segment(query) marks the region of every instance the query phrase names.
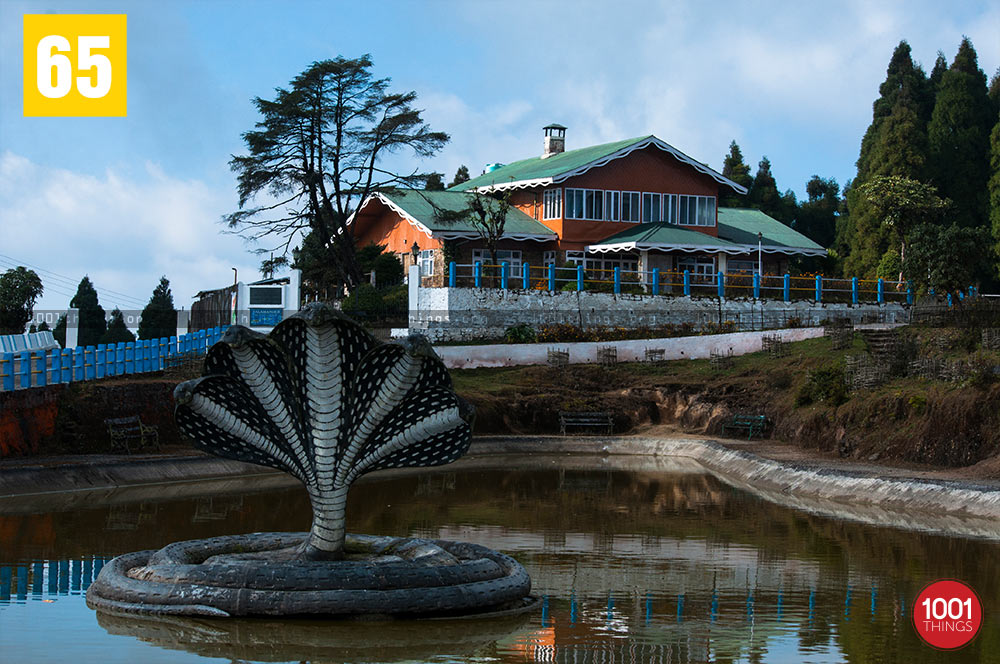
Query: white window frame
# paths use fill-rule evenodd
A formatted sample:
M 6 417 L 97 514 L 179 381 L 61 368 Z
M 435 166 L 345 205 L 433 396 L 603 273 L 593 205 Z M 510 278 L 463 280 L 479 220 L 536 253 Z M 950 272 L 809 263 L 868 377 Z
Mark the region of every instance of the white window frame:
M 693 282 L 702 283 L 713 283 L 717 273 L 715 256 L 688 256 L 681 256 L 677 258 L 677 271 L 681 273 L 686 269 L 690 271 L 691 277 Z
M 604 196 L 605 200 L 605 220 L 616 222 L 620 221 L 621 191 L 606 191 Z
M 657 222 L 661 221 L 662 202 L 661 204 L 662 195 L 654 192 L 643 192 L 641 197 L 642 203 L 642 214 L 641 216 L 643 223 L 653 222 Z M 652 214 L 655 210 L 655 219 L 653 214 Z
M 678 194 L 662 194 L 663 203 L 662 206 L 662 221 L 672 224 L 677 224 L 678 208 Z
M 727 272 L 733 274 L 743 274 L 750 275 L 758 273 L 758 263 L 756 259 L 735 259 L 729 258 L 727 261 Z
M 522 254 L 521 250 L 498 249 L 496 253 L 498 263 L 508 262 L 510 266 L 510 273 L 508 276 L 512 278 L 521 277 L 522 259 Z M 485 265 L 492 264 L 489 249 L 473 249 L 473 263 L 480 261 Z
M 545 251 L 543 254 L 543 266 L 555 265 L 556 261 L 557 251 Z
M 683 226 L 716 227 L 717 202 L 715 196 L 679 195 L 677 224 Z M 685 209 L 685 214 L 681 215 L 681 209 Z
M 560 187 L 553 189 L 548 189 L 543 192 L 543 220 L 562 218 L 562 209 L 563 191 Z
M 566 262 L 574 263 L 574 264 L 578 265 L 582 264 L 585 260 L 585 251 L 565 251 L 565 258 Z
M 421 277 L 434 275 L 435 254 L 435 250 L 431 249 L 429 250 L 421 250 L 418 263 Z
M 621 210 L 621 222 L 639 223 L 642 217 L 641 210 L 641 192 L 633 191 L 622 191 Z M 625 211 L 626 204 L 625 201 L 627 196 L 629 200 L 629 216 L 633 218 L 626 218 Z

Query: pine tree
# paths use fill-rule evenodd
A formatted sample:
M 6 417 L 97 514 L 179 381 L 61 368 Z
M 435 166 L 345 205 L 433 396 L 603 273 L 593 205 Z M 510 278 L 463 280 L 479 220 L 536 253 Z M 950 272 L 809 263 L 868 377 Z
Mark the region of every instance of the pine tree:
M 435 172 L 428 175 L 425 184 L 424 189 L 430 191 L 440 191 L 445 189 L 443 178 L 443 174 Z
M 53 336 L 62 348 L 66 348 L 67 320 L 67 314 L 62 314 L 57 321 L 55 328 L 53 330 Z
M 999 67 L 991 79 L 988 91 L 988 96 L 993 106 L 993 114 L 995 118 L 1000 112 L 1000 67 Z
M 459 166 L 452 181 L 448 186 L 450 188 L 466 182 L 470 179 L 469 169 L 464 164 Z
M 177 334 L 177 316 L 167 278 L 162 276 L 149 301 L 142 312 L 138 329 L 138 337 L 143 340 L 150 339 L 168 338 Z
M 996 274 L 1000 276 L 1000 118 L 991 131 L 991 164 L 990 179 L 988 185 L 988 190 L 990 205 L 990 224 L 994 246 L 994 266 Z
M 824 179 L 814 174 L 807 184 L 806 188 L 808 199 L 799 206 L 796 221 L 796 230 L 824 247 L 831 247 L 834 243 L 836 231 L 837 216 L 840 205 L 840 187 L 835 179 Z
M 100 306 L 97 293 L 88 277 L 86 275 L 81 281 L 74 297 L 70 303 L 70 307 L 79 309 L 78 324 L 78 335 L 77 344 L 82 347 L 89 346 L 96 346 L 106 330 L 106 317 L 105 310 Z
M 995 120 L 991 113 L 991 104 L 988 97 L 986 76 L 978 66 L 976 53 L 968 38 L 963 38 L 957 54 L 950 68 L 943 74 L 928 130 L 931 181 L 945 197 L 954 201 L 953 221 L 966 228 L 985 225 L 987 217 L 986 185 L 988 178 L 989 135 Z
M 753 182 L 753 178 L 750 174 L 750 167 L 744 162 L 744 158 L 738 145 L 734 139 L 730 146 L 730 150 L 724 161 L 722 175 L 743 186 L 749 190 Z M 719 207 L 732 207 L 743 208 L 748 206 L 747 196 L 728 191 L 719 198 Z
M 777 188 L 775 180 L 771 172 L 771 165 L 769 160 L 765 155 L 759 163 L 757 172 L 754 177 L 747 196 L 748 206 L 758 209 L 772 217 L 782 214 L 782 198 Z
M 122 312 L 116 307 L 112 312 L 110 322 L 105 332 L 100 339 L 100 343 L 105 344 L 129 343 L 135 341 L 136 337 L 127 327 L 124 321 Z M 173 332 L 176 333 L 176 327 Z

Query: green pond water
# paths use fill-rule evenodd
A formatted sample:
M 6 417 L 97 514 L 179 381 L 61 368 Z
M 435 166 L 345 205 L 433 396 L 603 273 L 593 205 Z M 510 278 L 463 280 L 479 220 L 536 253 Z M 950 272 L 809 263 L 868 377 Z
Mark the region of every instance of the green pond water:
M 0 501 L 0 662 L 303 662 L 868 662 L 918 664 L 924 662 L 1000 662 L 1000 542 L 951 537 L 857 524 L 786 509 L 731 487 L 687 460 L 632 460 L 623 468 L 600 456 L 474 458 L 446 468 L 371 477 L 352 488 L 348 514 L 350 532 L 461 540 L 483 544 L 512 555 L 528 569 L 542 607 L 517 619 L 394 622 L 152 619 L 110 617 L 87 609 L 84 591 L 106 561 L 120 553 L 160 547 L 173 541 L 259 531 L 307 530 L 311 514 L 305 492 L 293 486 L 267 488 L 265 479 L 154 488 L 95 495 Z M 976 589 L 984 604 L 984 626 L 974 642 L 959 652 L 938 652 L 920 642 L 911 624 L 914 597 L 928 582 L 945 577 L 962 579 Z

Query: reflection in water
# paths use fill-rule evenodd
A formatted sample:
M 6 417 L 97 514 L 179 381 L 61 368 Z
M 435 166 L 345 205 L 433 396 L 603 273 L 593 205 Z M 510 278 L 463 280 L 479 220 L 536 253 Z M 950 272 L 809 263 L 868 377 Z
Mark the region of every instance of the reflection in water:
M 530 459 L 530 470 L 504 463 L 505 470 L 449 470 L 422 476 L 404 475 L 361 484 L 353 488 L 348 512 L 351 531 L 466 540 L 513 554 L 530 572 L 535 593 L 543 598 L 539 612 L 518 622 L 444 621 L 413 623 L 318 623 L 305 621 L 174 621 L 96 616 L 84 607 L 81 595 L 107 559 L 119 553 L 159 547 L 171 541 L 245 532 L 307 528 L 310 513 L 304 492 L 290 490 L 143 503 L 64 512 L 0 515 L 0 652 L 46 652 L 53 630 L 32 613 L 33 600 L 56 601 L 72 610 L 67 619 L 79 624 L 79 641 L 62 645 L 66 658 L 88 645 L 115 654 L 123 639 L 148 641 L 171 658 L 221 657 L 242 660 L 585 662 L 875 662 L 915 664 L 960 659 L 925 647 L 911 628 L 912 597 L 931 579 L 954 576 L 970 583 L 983 599 L 987 621 L 973 645 L 961 653 L 961 661 L 1000 662 L 1000 546 L 996 542 L 942 537 L 852 524 L 788 510 L 732 489 L 703 472 L 615 471 L 602 468 L 602 459 Z

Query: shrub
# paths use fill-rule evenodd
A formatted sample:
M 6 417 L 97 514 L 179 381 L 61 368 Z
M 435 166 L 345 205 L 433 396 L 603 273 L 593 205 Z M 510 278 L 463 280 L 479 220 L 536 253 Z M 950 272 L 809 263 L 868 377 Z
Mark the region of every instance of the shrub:
M 529 325 L 523 323 L 509 327 L 505 330 L 504 339 L 505 343 L 533 343 L 538 339 L 535 330 Z
M 802 322 L 801 318 L 797 317 L 789 317 L 786 321 L 786 327 L 791 328 L 798 328 L 802 326 Z
M 823 402 L 836 407 L 846 402 L 848 398 L 843 367 L 839 364 L 819 368 L 809 373 L 805 382 L 800 389 L 795 401 L 796 406 L 802 406 L 814 403 Z

